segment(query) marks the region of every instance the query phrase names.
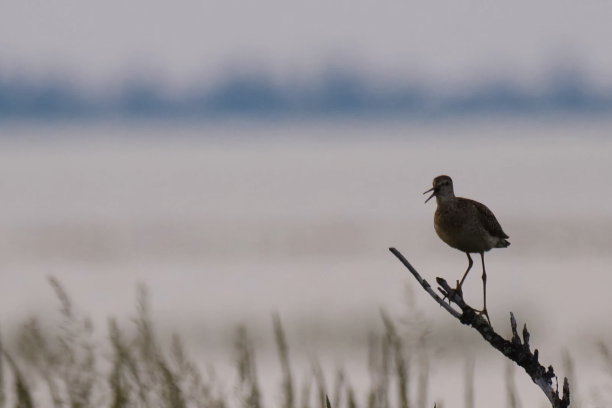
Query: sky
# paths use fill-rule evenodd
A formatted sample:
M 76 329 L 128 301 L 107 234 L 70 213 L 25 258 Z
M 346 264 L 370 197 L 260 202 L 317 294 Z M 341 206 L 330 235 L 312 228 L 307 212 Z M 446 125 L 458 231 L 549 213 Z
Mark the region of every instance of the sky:
M 554 69 L 579 70 L 597 85 L 612 85 L 612 55 L 609 51 L 609 40 L 612 36 L 612 2 L 595 0 L 583 1 L 515 1 L 495 2 L 473 1 L 373 1 L 367 0 L 333 1 L 243 0 L 205 1 L 185 0 L 171 1 L 131 0 L 79 1 L 5 0 L 0 3 L 0 77 L 58 78 L 89 86 L 102 87 L 136 76 L 163 80 L 177 87 L 187 87 L 194 82 L 215 79 L 231 70 L 258 69 L 271 74 L 278 80 L 313 77 L 332 66 L 338 65 L 392 78 L 419 78 L 445 86 L 458 86 L 484 77 L 507 78 L 529 85 L 545 81 Z

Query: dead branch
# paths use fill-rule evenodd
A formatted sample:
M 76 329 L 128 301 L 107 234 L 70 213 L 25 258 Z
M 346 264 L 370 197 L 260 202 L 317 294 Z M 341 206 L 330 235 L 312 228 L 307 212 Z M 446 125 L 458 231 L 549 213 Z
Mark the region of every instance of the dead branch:
M 547 369 L 538 362 L 538 349 L 531 352 L 529 342 L 530 335 L 525 324 L 522 331 L 522 341 L 518 334 L 516 321 L 514 315 L 510 311 L 510 321 L 512 332 L 512 338 L 507 340 L 497 334 L 487 320 L 465 302 L 461 294 L 450 287 L 444 279 L 437 277 L 436 281 L 440 285 L 438 289 L 444 298 L 440 297 L 396 248 L 388 248 L 411 273 L 430 296 L 447 311 L 464 325 L 470 326 L 479 332 L 482 337 L 492 346 L 525 370 L 535 384 L 539 386 L 545 394 L 551 404 L 552 408 L 568 408 L 570 404 L 570 394 L 568 378 L 564 378 L 561 395 L 559 391 L 559 382 L 551 365 Z M 451 302 L 460 308 L 460 312 L 452 307 Z M 445 303 L 444 299 L 448 299 L 449 303 Z

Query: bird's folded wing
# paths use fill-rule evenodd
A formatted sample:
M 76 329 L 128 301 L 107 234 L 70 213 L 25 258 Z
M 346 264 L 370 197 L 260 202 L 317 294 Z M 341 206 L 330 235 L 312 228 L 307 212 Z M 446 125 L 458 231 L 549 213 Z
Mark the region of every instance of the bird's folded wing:
M 503 231 L 501 226 L 490 209 L 483 204 L 475 201 L 471 200 L 475 207 L 477 212 L 477 215 L 481 225 L 487 230 L 487 232 L 493 236 L 501 238 L 509 238 L 507 234 Z

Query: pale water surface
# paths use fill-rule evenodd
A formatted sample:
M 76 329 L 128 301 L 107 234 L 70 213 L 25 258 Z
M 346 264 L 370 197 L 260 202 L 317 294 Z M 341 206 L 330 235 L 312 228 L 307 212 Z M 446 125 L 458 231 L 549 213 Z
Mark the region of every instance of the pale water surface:
M 155 320 L 161 329 L 181 331 L 191 350 L 205 362 L 213 362 L 229 386 L 233 381 L 231 348 L 226 339 L 236 323 L 246 322 L 260 347 L 260 368 L 266 372 L 273 402 L 280 373 L 273 353 L 270 314 L 277 310 L 285 323 L 299 375 L 309 370 L 308 356 L 320 355 L 326 367 L 345 365 L 354 384 L 367 384 L 366 344 L 368 331 L 383 329 L 378 317 L 381 307 L 398 319 L 415 315 L 410 301 L 431 324 L 431 402 L 445 400 L 445 406 L 461 406 L 463 385 L 461 378 L 466 353 L 476 355 L 476 406 L 488 406 L 504 394 L 504 359 L 496 352 L 478 347 L 482 339 L 456 324 L 420 290 L 387 248 L 396 245 L 431 283 L 437 275 L 458 280 L 467 265 L 465 255 L 444 245 L 434 233 L 432 222 L 435 203 L 424 204 L 423 193 L 439 173 L 454 177 L 456 194 L 480 200 L 493 210 L 513 245 L 487 253 L 489 311 L 495 326 L 508 333 L 508 314 L 511 310 L 531 327 L 532 346 L 540 348 L 542 361 L 562 372 L 561 351 L 565 349 L 575 358 L 581 396 L 610 381 L 597 357 L 596 340 L 612 341 L 612 301 L 610 295 L 612 255 L 612 121 L 550 119 L 539 121 L 456 121 L 440 123 L 365 122 L 351 123 L 241 123 L 229 125 L 126 124 L 104 125 L 16 125 L 0 127 L 0 282 L 0 319 L 4 333 L 30 315 L 54 315 L 57 304 L 45 276 L 59 277 L 81 311 L 92 316 L 102 337 L 108 316 L 118 316 L 128 324 L 134 309 L 137 282 L 147 283 Z M 515 373 L 525 406 L 541 406 L 544 399 L 521 371 Z M 478 308 L 482 302 L 479 261 L 464 286 L 466 299 Z

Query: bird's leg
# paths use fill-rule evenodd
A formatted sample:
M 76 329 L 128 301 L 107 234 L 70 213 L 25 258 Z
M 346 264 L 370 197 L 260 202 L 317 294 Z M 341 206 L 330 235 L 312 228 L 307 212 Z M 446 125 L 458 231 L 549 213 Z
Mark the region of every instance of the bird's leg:
M 455 289 L 458 293 L 462 295 L 462 287 L 463 283 L 467 276 L 473 264 L 473 261 L 468 251 L 466 254 L 468 258 L 468 263 L 469 261 L 468 267 L 463 276 L 461 280 L 457 285 L 456 289 Z
M 465 252 L 468 258 L 468 263 L 469 261 L 468 267 L 463 276 L 461 280 L 462 281 L 457 281 L 456 286 L 456 288 L 452 290 L 453 292 L 458 294 L 461 298 L 463 296 L 462 291 L 462 285 L 468 274 L 473 264 L 473 261 L 469 253 Z M 444 298 L 444 299 L 448 298 L 450 305 L 451 299 L 451 293 L 448 293 Z
M 480 252 L 482 264 L 483 273 L 482 277 L 483 285 L 483 299 L 484 305 L 482 311 L 479 313 L 485 315 L 487 319 L 488 320 L 490 326 L 490 319 L 488 315 L 486 304 L 486 286 L 487 278 L 484 260 L 484 252 Z

